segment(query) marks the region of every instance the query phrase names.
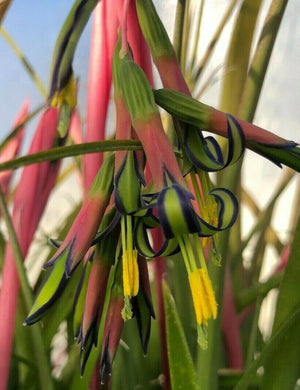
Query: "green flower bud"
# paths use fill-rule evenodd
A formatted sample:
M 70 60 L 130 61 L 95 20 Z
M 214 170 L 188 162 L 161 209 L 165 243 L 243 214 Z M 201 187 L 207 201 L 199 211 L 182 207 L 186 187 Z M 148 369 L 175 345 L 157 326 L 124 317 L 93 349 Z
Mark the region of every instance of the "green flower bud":
M 119 170 L 116 174 L 115 179 L 115 200 L 116 206 L 120 212 L 126 214 L 131 213 L 137 210 L 140 206 L 140 183 L 136 173 L 135 163 L 134 159 L 134 155 L 132 151 L 128 151 L 125 159 Z
M 163 108 L 172 115 L 173 115 L 182 121 L 188 123 L 197 127 L 204 130 L 209 128 L 210 123 L 209 120 L 212 107 L 204 104 L 196 100 L 191 97 L 177 91 L 169 89 L 160 89 L 154 91 L 155 100 L 157 104 Z
M 158 109 L 156 105 L 151 87 L 142 69 L 126 55 L 121 61 L 120 72 L 120 78 L 121 88 L 133 125 L 136 120 L 142 120 L 147 122 L 153 114 L 158 114 Z

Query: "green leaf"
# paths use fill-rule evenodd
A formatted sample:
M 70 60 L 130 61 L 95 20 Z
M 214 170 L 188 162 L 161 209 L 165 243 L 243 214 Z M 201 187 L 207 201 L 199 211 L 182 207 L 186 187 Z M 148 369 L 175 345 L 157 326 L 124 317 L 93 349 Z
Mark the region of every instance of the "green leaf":
M 183 389 L 198 390 L 200 389 L 193 363 L 184 334 L 184 332 L 177 313 L 173 298 L 165 281 L 163 284 L 164 304 L 165 304 L 166 322 L 167 344 L 168 349 L 169 365 L 172 388 L 178 390 Z
M 285 388 L 289 389 L 294 387 L 300 375 L 300 335 L 299 331 L 300 323 L 299 317 L 286 333 L 281 341 L 268 356 L 264 369 L 265 373 L 262 386 L 262 390 L 277 390 Z M 300 293 L 299 284 L 300 264 L 299 260 L 300 254 L 300 219 L 299 219 L 297 228 L 283 280 L 281 284 L 277 305 L 272 334 L 275 334 L 285 321 L 300 309 Z
M 286 337 L 290 334 L 294 334 L 298 332 L 300 321 L 300 308 L 299 308 L 291 314 L 282 324 L 276 332 L 272 336 L 268 344 L 262 351 L 258 358 L 254 360 L 246 371 L 241 379 L 238 383 L 234 390 L 243 390 L 248 389 L 250 385 L 257 382 L 257 377 L 256 372 L 263 364 L 266 359 L 279 349 L 280 349 L 283 344 Z M 272 382 L 271 387 L 266 387 L 264 388 L 272 390 L 276 388 L 272 386 L 276 383 L 274 377 Z M 284 389 L 290 389 L 291 387 L 286 386 L 287 382 L 284 382 L 284 387 L 276 387 L 277 388 L 281 390 Z M 289 366 L 291 361 L 285 358 L 284 361 L 285 366 Z M 272 373 L 275 375 L 275 368 Z M 293 344 L 293 349 L 295 346 Z
M 4 171 L 10 169 L 16 169 L 20 167 L 46 161 L 53 161 L 61 159 L 67 157 L 72 157 L 87 154 L 102 152 L 121 150 L 140 150 L 142 149 L 141 145 L 139 141 L 131 140 L 108 141 L 104 141 L 87 143 L 78 145 L 74 145 L 62 147 L 56 147 L 46 151 L 39 152 L 21 157 L 16 159 L 0 163 L 0 171 Z
M 247 75 L 251 47 L 253 42 L 253 36 L 255 27 L 262 0 L 244 0 L 241 6 L 236 19 L 233 32 L 231 38 L 226 64 L 224 70 L 224 75 L 221 102 L 221 107 L 222 111 L 229 112 L 235 115 L 237 115 L 241 97 Z

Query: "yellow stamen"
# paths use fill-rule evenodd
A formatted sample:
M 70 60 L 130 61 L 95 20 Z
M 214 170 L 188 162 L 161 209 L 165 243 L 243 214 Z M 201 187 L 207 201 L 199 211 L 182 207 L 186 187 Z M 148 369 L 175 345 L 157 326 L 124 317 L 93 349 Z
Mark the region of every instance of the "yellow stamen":
M 203 308 L 204 315 L 207 319 L 210 318 L 216 319 L 217 315 L 217 304 L 215 298 L 214 292 L 212 286 L 211 281 L 209 277 L 206 269 L 199 269 L 199 273 L 202 284 L 203 293 L 205 297 L 206 305 L 204 305 L 204 310 Z
M 214 293 L 211 282 L 208 276 L 206 269 L 199 269 L 195 269 L 188 275 L 196 317 L 197 323 L 201 325 L 207 325 L 207 320 L 211 318 L 215 319 L 217 315 L 217 304 L 215 298 Z
M 52 98 L 51 102 L 51 106 L 54 107 L 61 106 L 65 103 L 66 104 L 72 109 L 76 106 L 77 102 L 77 91 L 76 82 L 74 77 L 73 74 L 72 74 L 68 82 L 65 87 L 61 90 L 56 92 L 55 93 Z
M 123 271 L 123 282 L 124 296 L 132 297 L 137 295 L 139 288 L 139 275 L 137 259 L 137 250 L 124 250 L 122 255 Z
M 218 207 L 217 203 L 213 200 L 210 199 L 210 203 L 208 204 L 203 208 L 202 208 L 201 212 L 203 219 L 213 226 L 217 227 L 218 225 L 218 217 L 217 210 L 218 212 Z M 211 240 L 211 237 L 203 237 L 202 242 L 202 247 L 205 248 Z M 217 233 L 215 236 L 217 237 Z

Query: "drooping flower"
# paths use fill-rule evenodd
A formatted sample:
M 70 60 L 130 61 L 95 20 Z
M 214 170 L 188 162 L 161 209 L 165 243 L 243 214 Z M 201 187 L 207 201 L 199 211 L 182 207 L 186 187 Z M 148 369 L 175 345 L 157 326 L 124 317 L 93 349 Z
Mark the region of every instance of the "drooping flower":
M 139 273 L 137 261 L 137 252 L 134 247 L 133 236 L 133 232 L 135 221 L 133 215 L 141 206 L 141 183 L 144 183 L 143 176 L 143 155 L 139 155 L 132 151 L 117 151 L 115 161 L 114 196 L 115 204 L 117 209 L 121 215 L 121 231 L 123 282 L 124 298 L 124 308 L 121 314 L 125 320 L 132 318 L 132 313 L 131 298 L 137 295 L 139 290 Z M 129 113 L 127 109 L 120 83 L 120 59 L 119 54 L 121 47 L 121 40 L 119 39 L 116 46 L 113 59 L 113 68 L 114 96 L 116 111 L 116 139 L 131 139 L 135 136 L 133 130 Z
M 284 164 L 300 172 L 300 149 L 294 141 L 287 140 L 253 124 L 240 119 L 216 109 L 196 100 L 191 97 L 177 91 L 166 89 L 162 89 L 154 92 L 156 102 L 174 117 L 189 125 L 193 128 L 206 130 L 230 139 L 233 130 L 238 136 L 232 135 L 235 140 L 244 138 L 246 147 L 259 154 L 267 158 L 279 166 Z M 189 134 L 193 137 L 197 137 L 197 135 Z M 192 146 L 193 140 L 190 144 Z
M 98 339 L 98 332 L 108 288 L 108 282 L 111 268 L 115 260 L 115 247 L 116 247 L 119 235 L 119 229 L 115 228 L 101 240 L 96 245 L 94 253 L 89 262 L 92 262 L 85 290 L 83 286 L 79 286 L 80 290 L 80 295 L 83 291 L 84 297 L 81 303 L 81 321 L 77 340 L 81 347 L 80 359 L 81 371 L 81 375 L 83 375 L 84 369 L 93 345 L 97 347 Z M 104 218 L 104 224 L 110 223 L 112 213 L 108 213 Z M 77 301 L 75 305 L 76 310 L 79 305 L 80 307 L 80 302 Z M 105 225 L 101 224 L 101 229 L 103 229 Z
M 143 233 L 142 221 L 139 225 L 141 229 L 137 228 L 137 237 L 142 237 L 142 244 L 139 248 L 146 248 L 146 255 L 153 254 L 149 257 L 170 254 L 174 249 L 174 239 L 178 244 L 182 252 L 189 279 L 198 325 L 199 341 L 202 347 L 206 348 L 206 341 L 202 326 L 207 324 L 208 318 L 215 318 L 217 309 L 211 284 L 209 280 L 201 245 L 198 236 L 206 237 L 212 235 L 221 230 L 229 228 L 236 220 L 238 206 L 235 198 L 228 190 L 221 188 L 215 189 L 209 192 L 218 204 L 211 212 L 211 219 L 214 223 L 205 220 L 197 215 L 191 202 L 192 196 L 188 189 L 187 183 L 183 177 L 170 143 L 163 129 L 158 111 L 154 101 L 152 91 L 141 69 L 125 55 L 120 67 L 120 80 L 123 93 L 131 118 L 133 126 L 143 146 L 150 169 L 157 194 L 153 195 L 149 207 L 155 208 L 167 242 L 171 242 L 171 246 L 165 245 L 157 254 L 152 250 L 146 233 Z M 199 283 L 201 291 L 205 292 L 203 299 L 199 300 L 199 293 L 194 290 Z M 192 249 L 196 246 L 197 250 Z
M 100 369 L 101 383 L 104 384 L 108 376 L 111 372 L 112 366 L 112 362 L 114 358 L 120 339 L 124 323 L 121 313 L 124 302 L 123 299 L 122 273 L 122 269 L 120 265 L 117 265 L 114 277 L 114 281 L 111 289 L 110 298 L 105 320 L 105 324 L 103 334 L 101 351 L 100 364 Z
M 67 280 L 80 262 L 92 244 L 109 201 L 112 190 L 114 155 L 109 155 L 104 161 L 83 204 L 66 237 L 54 255 L 44 267 L 52 267 L 52 268 L 40 289 L 32 308 L 25 322 L 28 325 L 39 320 L 44 312 L 55 302 L 59 295 L 61 289 L 65 287 Z

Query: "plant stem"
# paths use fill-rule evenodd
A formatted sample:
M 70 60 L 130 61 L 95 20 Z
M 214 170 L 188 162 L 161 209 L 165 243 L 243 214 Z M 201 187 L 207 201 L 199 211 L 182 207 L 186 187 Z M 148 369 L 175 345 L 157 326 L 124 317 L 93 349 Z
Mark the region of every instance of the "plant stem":
M 248 121 L 252 121 L 254 116 L 266 73 L 270 58 L 277 34 L 288 0 L 273 0 L 269 9 L 259 40 L 247 77 L 240 104 L 238 116 Z
M 175 49 L 176 55 L 179 63 L 181 63 L 182 51 L 182 42 L 184 27 L 184 20 L 185 10 L 186 0 L 178 0 L 177 3 L 176 13 L 175 24 L 174 32 L 173 45 Z
M 279 287 L 283 277 L 283 272 L 279 272 L 269 278 L 266 282 L 257 282 L 250 287 L 242 291 L 237 295 L 236 299 L 237 305 L 237 309 L 239 312 L 255 302 L 258 298 L 262 298 L 266 296 L 270 290 Z

